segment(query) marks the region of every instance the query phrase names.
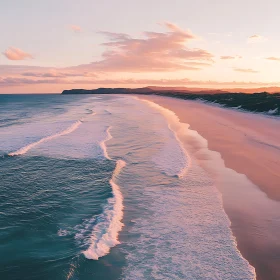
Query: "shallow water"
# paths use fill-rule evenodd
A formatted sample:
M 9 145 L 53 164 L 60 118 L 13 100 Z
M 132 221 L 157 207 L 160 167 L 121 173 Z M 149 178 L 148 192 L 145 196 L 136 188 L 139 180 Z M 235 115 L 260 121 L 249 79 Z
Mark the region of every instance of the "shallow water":
M 35 96 L 1 96 L 0 109 L 0 163 L 1 167 L 0 220 L 0 279 L 229 279 L 254 279 L 254 270 L 238 251 L 230 227 L 230 222 L 223 209 L 221 197 L 215 186 L 215 182 L 197 163 L 180 142 L 179 131 L 186 129 L 171 112 L 128 96 L 57 96 L 53 95 Z

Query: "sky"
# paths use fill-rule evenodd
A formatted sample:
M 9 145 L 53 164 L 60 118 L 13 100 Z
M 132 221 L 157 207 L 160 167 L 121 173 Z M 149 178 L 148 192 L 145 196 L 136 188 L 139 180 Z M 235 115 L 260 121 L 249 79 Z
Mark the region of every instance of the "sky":
M 158 0 L 21 0 L 0 0 L 0 93 L 59 93 L 65 89 L 78 88 L 117 87 L 176 86 L 214 88 L 249 88 L 271 86 L 280 86 L 280 38 L 279 33 L 280 19 L 279 14 L 280 0 Z

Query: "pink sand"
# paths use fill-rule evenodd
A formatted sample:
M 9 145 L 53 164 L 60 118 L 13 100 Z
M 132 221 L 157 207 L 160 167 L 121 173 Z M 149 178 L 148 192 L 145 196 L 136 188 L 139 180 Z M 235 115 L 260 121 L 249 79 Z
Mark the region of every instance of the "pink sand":
M 174 112 L 179 117 L 181 122 L 190 124 L 190 129 L 197 131 L 207 142 L 207 150 L 191 139 L 185 139 L 185 145 L 204 169 L 212 175 L 223 198 L 224 208 L 232 223 L 232 230 L 237 240 L 237 244 L 243 256 L 256 268 L 257 278 L 262 280 L 275 279 L 280 279 L 280 154 L 280 119 L 218 107 L 198 102 L 158 96 L 139 96 L 137 97 L 152 101 Z

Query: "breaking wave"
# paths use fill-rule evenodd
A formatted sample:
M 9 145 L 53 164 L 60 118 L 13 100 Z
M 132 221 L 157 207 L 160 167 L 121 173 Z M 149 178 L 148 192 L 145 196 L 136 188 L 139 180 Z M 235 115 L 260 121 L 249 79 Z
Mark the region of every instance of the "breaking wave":
M 94 227 L 91 235 L 89 248 L 83 252 L 84 256 L 89 259 L 97 260 L 101 257 L 106 255 L 110 252 L 110 248 L 111 248 L 119 244 L 118 237 L 119 233 L 123 227 L 123 223 L 121 222 L 123 218 L 123 197 L 119 187 L 116 182 L 116 180 L 121 171 L 125 166 L 126 162 L 122 160 L 116 160 L 116 166 L 111 179 L 109 181 L 112 188 L 113 197 L 109 198 L 106 204 L 103 209 L 102 213 L 97 219 L 97 223 Z M 108 154 L 106 145 L 105 143 L 111 139 L 112 139 L 112 135 L 110 134 L 111 126 L 109 126 L 106 131 L 107 137 L 100 144 L 101 147 L 104 153 L 104 157 L 109 160 L 112 160 Z
M 69 134 L 76 130 L 82 123 L 82 120 L 79 120 L 70 126 L 66 129 L 60 132 L 43 138 L 38 141 L 32 143 L 26 146 L 25 146 L 14 152 L 9 153 L 8 155 L 11 156 L 15 156 L 22 155 L 28 152 L 28 151 L 36 146 L 48 141 L 52 140 L 58 137 Z
M 103 212 L 98 218 L 99 221 L 95 227 L 94 227 L 90 241 L 91 244 L 87 250 L 83 252 L 86 258 L 90 259 L 97 260 L 101 257 L 106 255 L 110 252 L 110 248 L 111 248 L 119 244 L 118 237 L 119 233 L 123 226 L 122 220 L 123 216 L 123 197 L 119 188 L 115 181 L 118 175 L 126 164 L 123 160 L 118 160 L 116 163 L 116 167 L 113 174 L 110 184 L 112 188 L 113 197 L 108 199 L 106 206 L 104 206 Z
M 178 143 L 186 158 L 184 166 L 181 169 L 177 175 L 179 178 L 183 178 L 187 173 L 189 169 L 191 166 L 191 158 L 188 153 L 179 137 L 180 134 L 189 129 L 189 125 L 184 123 L 180 123 L 178 116 L 173 112 L 151 101 L 146 100 L 135 97 L 136 99 L 146 103 L 147 104 L 158 111 L 167 119 L 168 125 L 169 130 L 172 131 Z
M 108 154 L 106 145 L 104 144 L 111 139 L 112 139 L 112 137 L 110 133 L 111 127 L 112 126 L 108 127 L 106 131 L 107 135 L 107 137 L 100 143 L 100 147 L 102 148 L 104 155 L 104 157 L 110 160 L 111 160 L 111 159 Z

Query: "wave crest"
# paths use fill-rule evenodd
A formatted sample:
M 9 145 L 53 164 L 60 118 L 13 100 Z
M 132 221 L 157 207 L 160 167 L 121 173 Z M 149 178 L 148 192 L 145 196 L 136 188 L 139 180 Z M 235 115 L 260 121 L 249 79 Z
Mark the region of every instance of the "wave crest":
M 9 153 L 8 155 L 11 156 L 15 156 L 22 155 L 26 153 L 31 149 L 40 144 L 44 142 L 49 141 L 55 138 L 72 133 L 74 131 L 82 124 L 82 120 L 79 120 L 70 126 L 66 129 L 60 132 L 53 135 L 48 136 L 43 138 L 38 141 L 32 143 L 26 146 L 25 146 L 14 152 Z
M 115 181 L 122 169 L 127 164 L 122 160 L 118 160 L 111 180 L 110 179 L 110 184 L 112 188 L 113 197 L 108 199 L 108 203 L 104 208 L 100 222 L 95 226 L 90 240 L 91 244 L 87 250 L 83 252 L 84 256 L 89 259 L 97 260 L 101 257 L 106 255 L 110 252 L 110 248 L 115 246 L 119 243 L 118 236 L 124 224 L 121 221 L 123 217 L 123 197 L 119 188 Z
M 106 129 L 107 137 L 100 143 L 100 147 L 102 148 L 104 155 L 104 157 L 110 160 L 111 160 L 110 156 L 108 155 L 107 148 L 105 143 L 111 139 L 112 139 L 112 134 L 111 136 L 110 131 L 112 127 L 111 126 Z

